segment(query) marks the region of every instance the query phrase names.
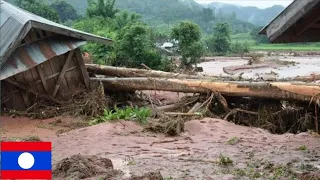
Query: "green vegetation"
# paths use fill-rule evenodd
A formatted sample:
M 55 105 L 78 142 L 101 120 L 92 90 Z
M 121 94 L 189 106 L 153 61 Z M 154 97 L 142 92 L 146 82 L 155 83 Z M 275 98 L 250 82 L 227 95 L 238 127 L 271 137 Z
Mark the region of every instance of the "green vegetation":
M 232 137 L 234 138 L 229 139 L 227 143 L 231 145 L 235 145 L 236 144 L 240 141 L 237 137 Z
M 55 22 L 59 22 L 60 20 L 58 13 L 53 8 L 46 4 L 41 0 L 16 0 L 15 3 L 15 4 L 19 7 L 35 14 L 43 17 L 47 19 L 51 20 Z
M 54 10 L 55 9 L 59 16 L 62 22 L 73 21 L 78 19 L 79 18 L 79 14 L 78 16 L 77 12 L 73 6 L 69 4 L 64 1 L 57 1 L 53 3 L 52 2 L 51 6 Z
M 320 49 L 320 47 L 318 43 L 293 43 L 295 44 L 291 43 L 293 44 L 261 44 L 251 45 L 250 49 L 257 51 L 257 50 L 272 51 L 319 51 Z
M 231 30 L 229 24 L 225 23 L 218 23 L 214 28 L 214 34 L 210 39 L 209 37 L 208 48 L 213 52 L 215 52 L 219 54 L 224 54 L 231 50 L 231 43 L 230 34 Z
M 151 33 L 149 28 L 145 25 L 141 23 L 133 23 L 135 24 L 130 24 L 122 29 L 117 37 L 118 45 L 117 43 L 115 53 L 116 57 L 113 61 L 112 65 L 131 67 L 139 67 L 143 63 L 150 67 L 150 68 L 157 69 L 161 66 L 162 60 L 162 56 L 156 51 L 155 46 L 151 39 Z
M 106 0 L 108 1 L 102 0 L 97 0 L 99 1 L 92 0 L 88 0 L 89 7 L 88 7 L 86 12 L 87 12 L 88 17 L 90 18 L 98 16 L 101 16 L 105 18 L 114 18 L 117 12 L 118 14 L 119 10 L 115 8 L 115 1 L 117 0 Z
M 232 165 L 233 164 L 233 160 L 229 157 L 225 156 L 221 154 L 220 155 L 218 159 L 218 163 L 221 165 L 225 166 Z
M 307 151 L 307 149 L 306 145 L 303 145 L 299 147 L 299 150 L 302 151 Z
M 200 29 L 198 25 L 191 22 L 185 21 L 184 21 L 172 29 L 172 38 L 179 41 L 178 46 L 178 52 L 182 57 L 182 65 L 186 67 L 190 67 L 190 66 L 198 63 L 200 59 L 204 52 L 203 44 L 202 44 L 200 40 L 201 38 L 201 34 Z
M 131 120 L 136 121 L 142 124 L 148 123 L 147 122 L 147 118 L 151 116 L 151 109 L 147 108 L 140 108 L 134 107 L 136 108 L 128 107 L 122 109 L 115 107 L 114 110 L 105 110 L 103 115 L 100 117 L 93 120 L 88 124 L 93 125 L 94 125 L 110 121 L 117 120 Z

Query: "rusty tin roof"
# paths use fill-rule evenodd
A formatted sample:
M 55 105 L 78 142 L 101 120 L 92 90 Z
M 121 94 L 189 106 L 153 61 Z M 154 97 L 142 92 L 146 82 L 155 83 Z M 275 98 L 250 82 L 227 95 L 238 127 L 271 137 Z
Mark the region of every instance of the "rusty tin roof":
M 27 34 L 31 28 L 42 29 L 40 30 L 48 31 L 82 40 L 89 41 L 93 41 L 105 44 L 108 44 L 112 42 L 112 40 L 107 38 L 95 35 L 74 29 L 51 21 L 31 13 L 15 6 L 2 0 L 0 0 L 0 62 L 0 68 L 9 57 L 12 53 L 17 47 L 21 41 Z
M 72 38 L 70 39 L 50 39 L 37 41 L 22 47 L 17 48 L 3 65 L 0 69 L 0 80 L 2 80 L 32 68 L 54 57 L 67 53 L 67 52 L 77 48 L 87 42 L 85 41 Z

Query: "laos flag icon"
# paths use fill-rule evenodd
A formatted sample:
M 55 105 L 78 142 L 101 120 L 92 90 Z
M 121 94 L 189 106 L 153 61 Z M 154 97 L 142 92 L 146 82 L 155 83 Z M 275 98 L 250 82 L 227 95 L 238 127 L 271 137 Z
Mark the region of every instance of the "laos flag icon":
M 39 179 L 52 179 L 52 170 L 51 159 L 52 155 L 51 151 L 52 149 L 51 142 L 1 142 L 1 155 L 0 159 L 1 163 L 0 172 L 0 180 L 9 179 L 26 179 L 30 180 Z

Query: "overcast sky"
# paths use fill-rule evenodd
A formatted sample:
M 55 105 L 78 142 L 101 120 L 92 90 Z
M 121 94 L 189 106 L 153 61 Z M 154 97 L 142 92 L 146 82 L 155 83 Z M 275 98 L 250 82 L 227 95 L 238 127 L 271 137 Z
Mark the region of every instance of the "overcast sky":
M 261 8 L 265 8 L 270 7 L 274 5 L 280 5 L 285 6 L 285 7 L 289 5 L 293 0 L 196 0 L 197 2 L 202 3 L 220 2 L 234 4 L 245 6 L 255 6 Z

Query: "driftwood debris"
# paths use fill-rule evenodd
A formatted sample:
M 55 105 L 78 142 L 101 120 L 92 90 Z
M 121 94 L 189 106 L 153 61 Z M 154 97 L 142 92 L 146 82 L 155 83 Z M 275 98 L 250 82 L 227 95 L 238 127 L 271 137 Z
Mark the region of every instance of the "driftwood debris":
M 188 79 L 181 80 L 177 79 L 171 79 L 149 78 L 137 77 L 139 78 L 91 78 L 91 81 L 102 82 L 105 88 L 112 91 L 116 90 L 121 91 L 148 90 L 156 90 L 191 93 L 200 93 L 217 92 L 223 95 L 230 96 L 255 97 L 262 98 L 277 99 L 313 102 L 319 104 L 320 100 L 320 85 L 315 83 L 301 83 L 279 82 L 248 82 L 230 81 L 228 82 Z

